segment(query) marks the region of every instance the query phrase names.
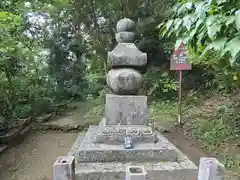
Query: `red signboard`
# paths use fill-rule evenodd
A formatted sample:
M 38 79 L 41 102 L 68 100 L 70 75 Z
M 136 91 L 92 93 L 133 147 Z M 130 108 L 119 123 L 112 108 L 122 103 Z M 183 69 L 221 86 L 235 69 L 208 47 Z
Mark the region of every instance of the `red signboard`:
M 188 60 L 188 56 L 187 51 L 184 47 L 184 45 L 182 42 L 179 48 L 178 48 L 174 50 L 172 56 L 171 55 L 170 66 L 170 70 L 180 70 L 178 71 L 187 70 L 191 70 L 192 68 L 191 64 L 189 64 Z

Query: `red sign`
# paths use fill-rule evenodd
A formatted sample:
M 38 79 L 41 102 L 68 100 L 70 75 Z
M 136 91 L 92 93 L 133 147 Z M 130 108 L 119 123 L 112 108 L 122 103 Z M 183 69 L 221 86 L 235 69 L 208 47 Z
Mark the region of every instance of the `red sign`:
M 189 64 L 188 60 L 188 56 L 187 51 L 184 47 L 184 45 L 185 44 L 181 43 L 180 47 L 174 50 L 170 61 L 170 70 L 181 70 L 179 71 L 186 70 L 191 70 L 192 68 L 191 64 Z

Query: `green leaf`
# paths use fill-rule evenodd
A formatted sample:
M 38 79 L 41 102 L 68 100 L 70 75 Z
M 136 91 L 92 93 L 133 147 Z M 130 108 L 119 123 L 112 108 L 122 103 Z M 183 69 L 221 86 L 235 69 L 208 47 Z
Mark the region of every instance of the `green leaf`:
M 208 35 L 210 39 L 214 39 L 217 33 L 218 32 L 220 31 L 222 26 L 221 25 L 217 20 L 217 16 L 209 16 L 206 21 L 206 23 Z
M 175 27 L 174 28 L 176 32 L 177 30 L 177 36 L 179 33 L 181 23 L 182 25 L 183 20 L 178 18 L 174 20 Z
M 206 4 L 211 5 L 213 0 L 206 0 L 209 2 Z
M 226 46 L 225 51 L 229 51 L 231 55 L 230 63 L 233 64 L 235 63 L 237 56 L 238 53 L 240 53 L 240 37 L 237 37 L 233 39 L 226 44 Z
M 237 29 L 240 30 L 240 13 L 237 13 L 235 16 L 235 21 Z
M 172 24 L 173 24 L 173 20 L 174 19 L 170 20 L 166 23 L 166 30 L 168 31 Z
M 228 1 L 226 0 L 217 0 L 217 4 L 219 5 L 223 3 L 226 3 Z
M 208 31 L 206 32 L 208 32 L 208 36 L 212 39 L 214 39 L 216 37 L 217 31 L 218 33 L 221 29 L 221 26 L 217 25 L 218 24 L 214 24 L 212 25 L 207 27 Z
M 203 42 L 205 38 L 206 39 L 207 34 L 207 30 L 204 28 L 200 31 L 202 32 L 197 35 L 198 39 L 198 43 L 196 44 L 202 45 L 202 40 Z
M 214 22 L 216 18 L 216 16 L 209 16 L 206 20 L 206 26 L 211 26 Z
M 177 3 L 173 8 L 173 10 L 172 8 L 173 12 L 175 12 L 179 11 L 179 10 L 182 5 L 181 3 Z
M 7 12 L 0 12 L 0 20 L 5 20 L 10 16 L 8 14 L 10 13 Z
M 196 26 L 190 33 L 190 37 L 192 37 L 196 34 L 197 30 Z
M 185 13 L 185 11 L 187 8 L 186 9 L 186 4 L 182 4 L 177 10 L 177 14 L 179 15 L 183 13 Z
M 192 24 L 191 17 L 192 16 L 188 15 L 184 17 L 183 20 L 183 26 L 187 28 L 188 31 L 190 31 Z
M 195 13 L 196 11 L 196 14 L 200 15 L 201 13 L 201 11 L 205 3 L 206 2 L 197 2 L 199 3 L 195 3 L 196 8 Z
M 193 2 L 187 2 L 185 5 L 187 9 L 192 9 L 193 5 Z
M 213 50 L 217 51 L 220 51 L 221 52 L 221 56 L 220 54 L 221 58 L 224 54 L 224 48 L 227 41 L 227 38 L 221 38 L 219 39 L 218 39 L 209 44 L 204 50 L 201 55 L 202 58 L 209 50 L 215 49 Z
M 201 54 L 200 57 L 201 59 L 208 51 L 213 49 L 213 44 L 211 42 L 204 50 Z
M 196 7 L 195 12 L 198 18 L 201 18 L 199 17 L 204 18 L 206 17 L 206 13 L 209 11 L 209 7 L 207 6 L 206 2 L 199 2 L 195 4 Z
M 228 25 L 232 24 L 235 20 L 235 16 L 229 16 L 227 19 L 226 25 L 228 26 Z
M 227 38 L 222 38 L 218 39 L 212 42 L 214 50 L 219 51 L 225 50 L 224 49 L 225 45 L 227 41 Z
M 192 31 L 191 29 L 190 36 L 191 37 L 193 37 L 196 33 L 198 30 L 200 26 L 201 25 L 202 25 L 204 21 L 201 19 L 199 19 L 196 24 L 194 29 Z

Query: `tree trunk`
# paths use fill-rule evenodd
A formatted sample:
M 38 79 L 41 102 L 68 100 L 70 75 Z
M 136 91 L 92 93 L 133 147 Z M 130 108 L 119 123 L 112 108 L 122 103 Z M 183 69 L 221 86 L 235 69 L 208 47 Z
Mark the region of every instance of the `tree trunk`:
M 16 117 L 14 112 L 15 106 L 15 91 L 12 81 L 12 76 L 8 68 L 5 65 L 4 70 L 7 80 L 9 89 L 8 100 L 8 107 L 10 112 L 7 112 L 13 116 L 11 117 Z

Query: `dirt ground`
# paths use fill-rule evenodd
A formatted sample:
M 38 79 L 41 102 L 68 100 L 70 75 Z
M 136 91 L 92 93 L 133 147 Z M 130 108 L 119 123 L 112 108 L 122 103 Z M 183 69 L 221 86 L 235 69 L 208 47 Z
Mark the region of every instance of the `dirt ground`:
M 9 150 L 0 157 L 0 179 L 3 180 L 51 180 L 52 174 L 52 166 L 57 157 L 62 155 L 66 155 L 69 150 L 76 139 L 79 133 L 62 133 L 48 132 L 44 133 L 37 132 L 39 133 L 33 133 L 23 141 L 23 143 Z M 200 156 L 206 156 L 206 155 L 198 144 L 185 136 L 179 132 L 180 133 L 174 132 L 170 133 L 166 133 L 165 136 L 179 148 L 183 153 L 187 154 L 194 163 L 198 164 Z
M 58 156 L 66 155 L 68 151 L 71 147 L 75 141 L 79 133 L 61 133 L 49 132 L 45 133 L 41 132 L 42 133 L 33 133 L 24 140 L 23 143 L 9 150 L 3 154 L 0 158 L 0 180 L 52 180 L 52 166 Z
M 58 156 L 66 155 L 69 150 L 72 146 L 76 139 L 79 133 L 50 132 L 37 132 L 30 135 L 19 145 L 10 149 L 6 152 L 0 157 L 0 180 L 52 180 L 52 166 Z M 198 142 L 185 135 L 184 132 L 176 128 L 171 129 L 173 130 L 163 134 L 167 138 L 178 148 L 186 155 L 197 165 L 198 165 L 200 157 L 208 156 L 201 147 Z
M 200 165 L 199 164 L 200 157 L 207 157 L 208 155 L 209 154 L 205 153 L 201 147 L 198 142 L 185 135 L 184 134 L 180 129 L 179 131 L 176 127 L 176 129 L 171 129 L 173 130 L 169 132 L 164 134 L 164 136 L 180 150 L 186 155 L 187 155 L 189 159 L 195 163 L 196 165 Z

